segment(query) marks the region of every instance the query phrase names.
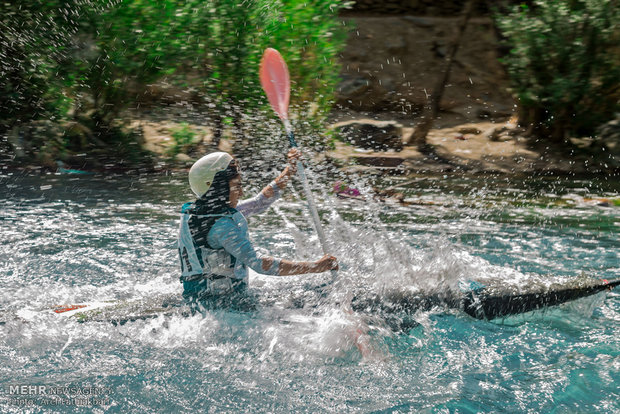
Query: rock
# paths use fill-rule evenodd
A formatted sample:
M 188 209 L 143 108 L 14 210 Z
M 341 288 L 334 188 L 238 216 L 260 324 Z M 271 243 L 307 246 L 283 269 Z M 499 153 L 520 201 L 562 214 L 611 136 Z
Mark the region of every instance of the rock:
M 180 153 L 175 156 L 175 161 L 181 163 L 188 163 L 192 161 L 192 158 L 186 154 L 182 153 Z
M 505 126 L 503 126 L 498 128 L 494 128 L 487 136 L 487 138 L 491 141 L 496 142 L 500 142 L 507 141 L 512 139 L 512 136 L 510 134 L 510 129 Z
M 407 44 L 403 36 L 390 36 L 385 39 L 385 46 L 386 50 L 392 53 L 398 54 L 405 53 L 407 48 Z
M 345 107 L 349 107 L 364 110 L 378 110 L 381 108 L 385 109 L 390 106 L 387 88 L 382 85 L 385 83 L 390 87 L 394 86 L 392 79 L 384 77 L 377 79 L 369 80 L 373 77 L 367 74 L 367 77 L 359 76 L 350 77 L 344 76 L 344 80 L 340 83 L 337 94 L 337 103 Z
M 358 98 L 364 94 L 369 88 L 369 81 L 363 77 L 349 78 L 345 77 L 341 83 L 339 84 L 339 88 L 337 94 L 339 100 L 349 100 Z
M 508 108 L 502 107 L 500 108 L 499 107 L 492 109 L 478 109 L 476 112 L 476 116 L 481 119 L 485 119 L 504 118 L 510 117 L 513 113 Z
M 383 202 L 391 200 L 396 201 L 400 203 L 405 204 L 405 197 L 404 193 L 389 188 L 384 190 L 376 188 L 373 188 L 376 194 L 375 199 Z
M 463 128 L 459 128 L 458 132 L 461 134 L 468 134 L 479 135 L 482 131 L 479 129 L 475 127 L 461 127 Z
M 394 93 L 392 92 L 395 88 L 394 82 L 391 78 L 387 77 L 380 77 L 378 81 L 380 86 L 387 91 L 391 91 L 388 93 Z
M 604 145 L 607 150 L 614 156 L 620 157 L 620 113 L 616 114 L 616 118 L 604 124 L 597 129 L 597 140 L 600 144 Z
M 21 158 L 35 160 L 45 165 L 52 164 L 54 159 L 59 155 L 63 148 L 64 143 L 63 138 L 64 131 L 59 125 L 49 120 L 34 120 L 13 128 L 8 135 L 8 142 L 12 148 L 16 158 Z
M 592 137 L 569 137 L 569 141 L 575 146 L 579 148 L 584 149 L 592 147 L 595 141 Z
M 391 149 L 399 151 L 403 149 L 402 134 L 402 125 L 394 121 L 379 121 L 367 119 L 361 119 L 359 120 L 347 121 L 334 124 L 332 127 L 343 140 L 350 143 L 355 146 L 362 148 L 382 151 Z
M 445 58 L 448 53 L 448 49 L 446 45 L 438 43 L 437 41 L 434 41 L 432 47 L 431 45 L 431 49 L 435 54 L 436 56 L 442 59 Z
M 383 156 L 369 155 L 355 155 L 350 158 L 360 165 L 379 167 L 388 167 L 392 168 L 400 166 L 405 160 L 404 158 L 396 155 L 387 155 Z
M 403 19 L 419 27 L 425 28 L 429 28 L 434 26 L 434 24 L 430 19 L 421 17 L 411 16 L 404 16 Z
M 437 80 L 438 71 L 448 50 L 448 42 L 454 30 L 455 18 L 421 17 L 421 13 L 405 16 L 401 13 L 397 16 L 356 16 L 342 20 L 351 26 L 351 34 L 341 55 L 341 84 L 335 88 L 338 93 L 336 102 L 339 109 L 374 112 L 389 111 L 417 116 L 418 109 L 428 104 L 428 98 Z M 459 51 L 458 60 L 452 68 L 449 85 L 444 92 L 441 107 L 443 111 L 463 112 L 467 122 L 477 122 L 475 108 L 481 107 L 488 111 L 480 115 L 486 118 L 498 118 L 505 114 L 503 107 L 512 106 L 512 97 L 506 89 L 507 82 L 505 71 L 496 58 L 497 40 L 490 19 L 483 18 L 470 21 Z M 395 5 L 402 9 L 414 10 L 425 9 L 435 3 L 430 0 L 407 0 L 403 1 L 378 2 L 372 6 L 385 11 Z M 456 15 L 462 7 L 456 4 Z

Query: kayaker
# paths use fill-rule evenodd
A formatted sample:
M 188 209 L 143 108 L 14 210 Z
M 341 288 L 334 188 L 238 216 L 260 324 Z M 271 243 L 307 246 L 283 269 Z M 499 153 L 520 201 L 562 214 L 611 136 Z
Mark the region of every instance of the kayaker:
M 241 174 L 238 161 L 226 152 L 214 152 L 199 159 L 190 169 L 189 180 L 191 188 L 198 198 L 195 202 L 182 205 L 179 235 L 179 248 L 184 298 L 191 300 L 198 300 L 244 291 L 248 284 L 248 267 L 261 274 L 280 276 L 318 273 L 338 269 L 337 259 L 327 254 L 315 262 L 303 262 L 264 256 L 256 252 L 249 238 L 246 217 L 263 212 L 278 198 L 292 176 L 296 171 L 296 163 L 302 154 L 296 149 L 291 149 L 288 154 L 288 164 L 279 176 L 254 197 L 240 202 L 243 195 Z

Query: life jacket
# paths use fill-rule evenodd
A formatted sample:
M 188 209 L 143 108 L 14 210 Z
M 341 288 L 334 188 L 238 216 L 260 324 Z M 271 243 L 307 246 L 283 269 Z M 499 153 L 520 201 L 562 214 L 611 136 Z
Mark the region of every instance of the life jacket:
M 231 279 L 235 277 L 235 267 L 236 261 L 235 257 L 222 248 L 218 249 L 212 249 L 206 241 L 208 233 L 212 225 L 203 230 L 205 243 L 201 244 L 197 244 L 190 230 L 189 221 L 192 217 L 205 218 L 219 218 L 228 216 L 232 217 L 234 213 L 229 212 L 220 214 L 206 215 L 200 215 L 191 213 L 192 203 L 183 204 L 179 230 L 178 247 L 181 269 L 181 282 L 187 282 L 205 279 L 209 282 L 208 290 L 228 290 L 232 285 Z

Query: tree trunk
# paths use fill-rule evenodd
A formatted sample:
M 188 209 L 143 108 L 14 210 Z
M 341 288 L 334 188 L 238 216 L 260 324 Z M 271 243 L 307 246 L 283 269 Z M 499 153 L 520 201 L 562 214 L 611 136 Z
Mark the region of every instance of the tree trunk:
M 520 113 L 519 118 L 519 122 L 522 126 L 526 126 L 526 130 L 525 135 L 529 137 L 539 137 L 544 135 L 543 130 L 544 109 L 539 107 L 532 107 L 530 108 L 524 108 Z
M 218 106 L 216 109 L 213 120 L 214 125 L 213 126 L 213 134 L 212 145 L 215 149 L 219 146 L 223 133 L 223 122 L 221 114 Z
M 249 149 L 246 144 L 246 138 L 244 125 L 243 123 L 241 111 L 239 109 L 235 109 L 233 115 L 234 137 L 233 147 L 235 148 L 235 152 L 241 157 L 239 158 L 244 158 L 248 153 Z
M 553 125 L 551 133 L 551 142 L 558 144 L 564 144 L 566 140 L 566 130 L 564 124 L 560 122 L 558 122 Z
M 461 15 L 461 19 L 456 33 L 449 46 L 448 52 L 445 58 L 443 71 L 431 93 L 430 103 L 425 109 L 423 113 L 422 120 L 416 127 L 414 131 L 406 141 L 416 145 L 420 148 L 427 146 L 426 138 L 439 111 L 439 107 L 447 81 L 448 81 L 451 69 L 454 59 L 459 47 L 465 30 L 472 13 L 473 7 L 477 0 L 468 0 L 464 6 Z

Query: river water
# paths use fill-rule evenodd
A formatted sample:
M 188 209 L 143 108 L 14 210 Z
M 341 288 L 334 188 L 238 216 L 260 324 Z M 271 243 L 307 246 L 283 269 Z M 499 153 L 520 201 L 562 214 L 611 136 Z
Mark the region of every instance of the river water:
M 297 298 L 332 280 L 328 274 L 277 278 L 251 274 L 252 293 L 266 299 L 254 310 L 217 309 L 191 315 L 178 314 L 116 325 L 106 322 L 81 322 L 50 312 L 53 306 L 100 300 L 136 300 L 180 292 L 176 245 L 179 206 L 191 198 L 184 174 L 145 176 L 78 176 L 53 174 L 28 176 L 5 172 L 0 178 L 0 281 L 0 361 L 0 412 L 378 412 L 500 412 L 533 413 L 620 412 L 620 303 L 618 289 L 557 307 L 494 321 L 478 320 L 442 305 L 404 315 L 358 314 L 345 306 L 355 292 L 364 291 L 379 295 L 387 288 L 439 291 L 458 288 L 463 282 L 491 280 L 511 285 L 588 275 L 603 278 L 620 277 L 620 207 L 606 206 L 596 199 L 619 197 L 620 181 L 586 180 L 421 177 L 403 186 L 409 205 L 373 201 L 339 200 L 327 192 L 329 185 L 314 188 L 327 235 L 342 268 L 327 299 L 318 306 L 292 306 Z M 322 254 L 298 193 L 292 190 L 268 212 L 249 220 L 254 244 L 278 257 L 316 259 Z M 16 391 L 20 385 L 44 386 L 39 392 Z M 261 187 L 251 181 L 245 191 L 250 195 Z

